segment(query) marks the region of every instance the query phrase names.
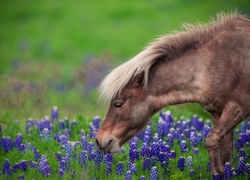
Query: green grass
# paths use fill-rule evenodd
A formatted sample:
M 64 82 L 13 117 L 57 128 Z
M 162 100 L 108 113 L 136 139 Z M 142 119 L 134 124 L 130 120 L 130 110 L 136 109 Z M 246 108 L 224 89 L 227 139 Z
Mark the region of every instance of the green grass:
M 112 0 L 96 1 L 55 1 L 45 0 L 38 3 L 34 1 L 27 0 L 21 1 L 14 0 L 10 1 L 0 1 L 0 110 L 0 115 L 7 111 L 13 120 L 19 119 L 22 125 L 28 117 L 40 117 L 54 105 L 58 106 L 64 116 L 74 117 L 83 114 L 89 117 L 96 115 L 104 116 L 107 105 L 98 101 L 98 94 L 93 88 L 91 93 L 83 96 L 87 85 L 79 78 L 78 69 L 87 70 L 86 59 L 91 56 L 98 62 L 105 60 L 109 64 L 107 70 L 112 68 L 134 56 L 144 48 L 147 44 L 160 35 L 180 30 L 182 22 L 196 23 L 197 21 L 208 22 L 217 12 L 224 11 L 228 12 L 237 9 L 245 14 L 250 14 L 250 8 L 248 0 L 229 1 L 221 0 L 200 1 L 196 0 L 167 0 L 147 1 L 143 0 L 133 1 L 116 1 Z M 171 109 L 189 115 L 194 113 L 203 114 L 202 110 L 191 105 L 186 105 Z M 24 88 L 21 92 L 14 92 L 16 84 L 21 84 L 25 87 L 31 84 L 39 85 L 39 88 L 32 92 Z M 63 86 L 66 90 L 62 92 L 55 90 L 54 86 Z M 99 79 L 104 77 L 104 73 Z M 205 118 L 209 117 L 205 114 Z

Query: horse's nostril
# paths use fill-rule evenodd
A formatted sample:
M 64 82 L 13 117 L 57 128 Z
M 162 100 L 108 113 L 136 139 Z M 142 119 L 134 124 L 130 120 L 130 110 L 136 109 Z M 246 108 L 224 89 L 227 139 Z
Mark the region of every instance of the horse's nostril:
M 113 139 L 111 139 L 108 143 L 107 147 L 112 143 Z
M 99 143 L 98 139 L 95 138 L 95 142 L 98 147 L 99 147 L 100 144 Z

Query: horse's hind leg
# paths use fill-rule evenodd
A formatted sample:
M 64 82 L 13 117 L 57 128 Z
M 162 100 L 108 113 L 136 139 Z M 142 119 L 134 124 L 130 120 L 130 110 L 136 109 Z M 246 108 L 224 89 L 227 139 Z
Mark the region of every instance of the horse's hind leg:
M 216 122 L 213 129 L 211 130 L 206 139 L 206 146 L 208 150 L 210 158 L 212 175 L 216 173 L 218 173 L 223 176 L 224 172 L 223 164 L 222 163 L 223 158 L 225 158 L 223 154 L 222 158 L 221 160 L 220 153 L 220 145 L 225 146 L 226 142 L 224 143 L 225 142 L 221 143 L 224 137 L 230 139 L 228 135 L 232 132 L 235 127 L 235 126 L 239 124 L 245 116 L 245 115 L 241 107 L 236 104 L 232 103 L 228 103 L 223 110 L 223 111 L 220 117 Z
M 220 155 L 220 159 L 223 166 L 226 162 L 228 162 L 232 163 L 233 151 L 233 143 L 234 133 L 234 129 L 233 129 L 226 135 L 225 135 L 221 142 L 220 147 L 220 151 L 219 149 Z

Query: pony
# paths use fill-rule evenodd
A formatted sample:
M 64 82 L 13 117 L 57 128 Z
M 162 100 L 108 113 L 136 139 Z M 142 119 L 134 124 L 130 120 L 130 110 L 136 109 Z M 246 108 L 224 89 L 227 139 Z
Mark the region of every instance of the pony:
M 196 25 L 184 24 L 184 31 L 162 36 L 151 43 L 137 55 L 111 71 L 104 79 L 101 83 L 99 89 L 101 98 L 110 100 L 110 105 L 106 116 L 102 125 L 96 134 L 95 141 L 100 151 L 104 151 L 108 153 L 114 153 L 118 151 L 124 143 L 134 136 L 146 126 L 152 116 L 166 106 L 190 102 L 194 102 L 198 103 L 206 110 L 210 113 L 212 121 L 214 125 L 207 137 L 205 143 L 210 158 L 212 175 L 217 173 L 223 177 L 224 169 L 223 165 L 227 162 L 232 162 L 234 129 L 239 123 L 250 115 L 250 20 L 236 12 L 231 13 L 218 13 L 216 19 L 212 19 L 208 24 Z

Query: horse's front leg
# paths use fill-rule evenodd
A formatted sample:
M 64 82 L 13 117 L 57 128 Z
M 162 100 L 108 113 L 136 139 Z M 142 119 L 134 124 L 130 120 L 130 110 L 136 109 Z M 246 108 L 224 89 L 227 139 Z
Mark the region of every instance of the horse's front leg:
M 214 128 L 211 130 L 206 139 L 206 146 L 208 150 L 210 158 L 211 166 L 211 172 L 213 176 L 216 172 L 222 176 L 224 175 L 224 170 L 223 163 L 228 160 L 228 157 L 224 157 L 227 156 L 225 155 L 221 152 L 220 154 L 220 150 L 223 151 L 224 149 L 229 147 L 226 141 L 231 142 L 232 140 L 231 138 L 233 130 L 243 119 L 245 116 L 244 112 L 241 107 L 234 103 L 228 103 L 223 110 L 221 115 L 219 119 L 214 123 Z M 226 151 L 231 155 L 231 144 L 230 146 L 230 150 Z
M 234 133 L 234 129 L 233 129 L 226 135 L 225 135 L 221 142 L 219 152 L 220 150 L 220 159 L 223 166 L 224 166 L 226 162 L 230 162 L 228 163 L 232 164 L 233 152 L 233 143 Z

